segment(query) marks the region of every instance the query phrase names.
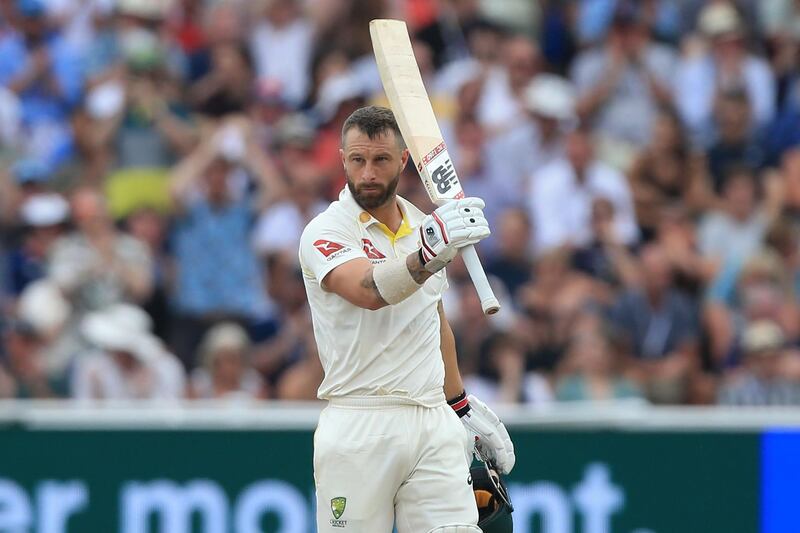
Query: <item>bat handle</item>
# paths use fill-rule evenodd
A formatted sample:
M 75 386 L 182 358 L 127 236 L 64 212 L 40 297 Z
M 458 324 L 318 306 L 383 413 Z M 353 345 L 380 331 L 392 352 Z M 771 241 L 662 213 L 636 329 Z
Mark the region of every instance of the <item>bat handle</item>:
M 500 304 L 493 292 L 476 251 L 474 245 L 464 247 L 461 251 L 462 257 L 475 287 L 481 302 L 482 309 L 486 315 L 491 315 L 496 313 L 500 308 Z

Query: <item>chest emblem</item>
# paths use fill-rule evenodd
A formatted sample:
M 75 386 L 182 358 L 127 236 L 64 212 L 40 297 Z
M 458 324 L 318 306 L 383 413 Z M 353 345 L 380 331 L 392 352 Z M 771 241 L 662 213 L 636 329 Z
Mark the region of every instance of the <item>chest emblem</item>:
M 371 259 L 383 259 L 387 257 L 377 249 L 369 239 L 362 239 L 363 246 L 363 250 L 367 257 Z

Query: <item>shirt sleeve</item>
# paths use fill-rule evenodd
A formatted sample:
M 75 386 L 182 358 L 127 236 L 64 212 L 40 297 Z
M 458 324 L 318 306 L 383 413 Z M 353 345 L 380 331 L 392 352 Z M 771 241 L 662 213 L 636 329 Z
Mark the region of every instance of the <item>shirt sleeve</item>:
M 300 241 L 299 257 L 301 266 L 305 273 L 314 277 L 321 288 L 322 282 L 326 275 L 338 266 L 354 259 L 366 257 L 358 238 L 340 225 L 325 223 L 331 220 L 318 218 L 313 221 L 307 226 L 302 235 Z

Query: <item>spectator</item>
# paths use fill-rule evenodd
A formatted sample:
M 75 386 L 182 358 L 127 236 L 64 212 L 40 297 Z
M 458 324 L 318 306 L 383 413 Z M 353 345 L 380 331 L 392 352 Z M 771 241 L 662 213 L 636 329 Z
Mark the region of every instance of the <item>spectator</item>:
M 609 155 L 612 161 L 629 162 L 635 149 L 643 147 L 649 142 L 658 107 L 669 103 L 672 98 L 671 83 L 673 78 L 676 59 L 674 52 L 667 46 L 653 42 L 644 15 L 644 8 L 633 2 L 619 2 L 613 21 L 602 45 L 587 50 L 579 54 L 572 66 L 571 76 L 578 93 L 577 109 L 580 116 L 589 121 L 602 142 L 613 151 Z
M 568 345 L 562 366 L 563 370 L 555 389 L 555 398 L 559 401 L 599 401 L 632 398 L 641 398 L 642 394 L 637 384 L 622 374 L 619 354 L 614 352 L 609 340 L 602 335 L 592 334 L 584 334 L 573 337 Z
M 692 302 L 674 287 L 673 273 L 663 249 L 656 244 L 647 244 L 641 251 L 641 287 L 628 290 L 619 297 L 611 310 L 610 318 L 613 326 L 632 354 L 634 362 L 633 367 L 640 375 L 648 399 L 658 403 L 680 403 L 688 400 L 689 381 L 698 364 L 698 349 L 697 312 Z
M 529 190 L 540 169 L 550 163 L 564 157 L 566 131 L 574 124 L 574 90 L 571 84 L 562 78 L 548 74 L 539 74 L 530 83 L 523 93 L 523 105 L 526 111 L 514 126 L 486 140 L 487 172 L 496 189 L 505 194 L 501 205 L 519 206 L 523 196 L 519 192 Z
M 666 107 L 660 107 L 654 119 L 653 128 L 649 143 L 639 153 L 632 163 L 629 174 L 636 210 L 636 217 L 645 240 L 652 238 L 666 208 L 680 202 L 691 208 L 697 206 L 697 173 L 693 171 L 688 143 L 679 118 L 672 110 Z
M 194 351 L 206 329 L 223 318 L 246 323 L 268 313 L 268 303 L 265 299 L 257 258 L 250 246 L 250 228 L 257 210 L 267 207 L 282 196 L 282 184 L 271 161 L 248 133 L 249 123 L 242 120 L 228 120 L 173 169 L 170 186 L 173 199 L 179 211 L 174 230 L 174 249 L 176 265 L 174 308 L 177 313 L 172 343 L 176 353 L 188 368 L 195 366 Z M 258 198 L 251 198 L 247 190 L 250 177 L 255 180 L 258 188 Z
M 786 337 L 792 341 L 800 337 L 800 306 L 792 290 L 792 282 L 779 255 L 774 250 L 762 250 L 747 259 L 741 268 L 732 267 L 724 270 L 714 284 L 709 289 L 709 294 L 703 310 L 712 356 L 716 365 L 720 367 L 734 366 L 739 363 L 738 351 L 743 325 L 760 320 L 770 320 L 780 325 Z
M 255 64 L 256 77 L 261 81 L 274 80 L 278 82 L 286 99 L 294 108 L 303 104 L 308 94 L 313 40 L 313 28 L 309 21 L 303 18 L 297 2 L 293 0 L 276 0 L 267 6 L 263 17 L 258 21 L 253 30 L 250 43 Z
M 152 258 L 145 245 L 136 239 L 117 230 L 109 215 L 103 195 L 94 189 L 84 187 L 76 189 L 71 195 L 71 208 L 75 231 L 62 238 L 54 244 L 48 267 L 48 275 L 66 295 L 78 315 L 121 302 L 142 302 L 148 298 L 152 289 Z
M 744 360 L 742 368 L 726 375 L 719 390 L 718 401 L 722 405 L 745 406 L 794 405 L 800 404 L 800 383 L 787 379 L 782 370 L 786 357 L 784 349 L 786 340 L 780 326 L 773 322 L 764 320 L 755 322 L 748 326 L 743 335 Z
M 9 250 L 7 272 L 10 279 L 8 284 L 13 295 L 18 296 L 28 284 L 45 276 L 47 265 L 47 260 L 54 243 L 66 233 L 66 223 L 69 217 L 69 205 L 63 197 L 54 193 L 43 193 L 32 196 L 25 201 L 20 210 L 20 216 L 23 226 L 21 239 L 18 245 Z
M 758 201 L 755 179 L 751 171 L 746 168 L 739 167 L 730 170 L 722 191 L 722 209 L 711 211 L 704 215 L 698 229 L 699 245 L 700 252 L 705 256 L 714 260 L 720 265 L 729 262 L 740 264 L 749 257 L 755 254 L 761 247 L 764 235 L 769 223 L 769 214 Z
M 464 376 L 465 389 L 494 403 L 517 404 L 543 404 L 552 400 L 552 391 L 546 378 L 538 372 L 526 370 L 526 353 L 521 343 L 509 334 L 495 334 L 483 344 L 477 373 Z
M 3 339 L 6 351 L 5 357 L 6 369 L 0 363 L 0 397 L 23 399 L 50 399 L 58 397 L 64 397 L 66 390 L 63 382 L 48 375 L 42 352 L 42 339 L 31 325 L 20 321 L 13 321 L 7 325 L 3 334 Z
M 280 322 L 275 333 L 267 338 L 258 338 L 259 344 L 254 348 L 253 365 L 262 375 L 276 398 L 297 399 L 312 399 L 322 378 L 321 367 L 318 360 L 316 344 L 314 340 L 310 312 L 306 304 L 302 273 L 294 260 L 288 260 L 285 256 L 277 255 L 270 258 L 268 273 L 269 294 L 280 310 L 278 314 Z
M 591 236 L 591 205 L 594 198 L 605 197 L 614 205 L 614 222 L 613 227 L 616 239 L 627 246 L 633 244 L 639 239 L 630 190 L 626 179 L 618 172 L 595 158 L 589 134 L 585 127 L 580 127 L 570 133 L 567 139 L 565 158 L 553 162 L 540 170 L 533 185 L 529 199 L 534 232 L 534 246 L 539 253 L 562 245 L 581 246 L 587 243 Z
M 493 68 L 487 73 L 477 110 L 478 119 L 490 132 L 501 130 L 515 123 L 523 111 L 522 104 L 524 92 L 532 80 L 541 70 L 541 57 L 537 46 L 527 37 L 520 35 L 508 38 L 502 46 L 503 52 L 499 55 L 504 64 Z
M 23 151 L 31 156 L 41 160 L 50 166 L 62 165 L 72 154 L 72 137 L 69 125 L 70 112 L 80 99 L 83 83 L 83 74 L 78 52 L 56 31 L 49 27 L 43 0 L 15 0 L 11 22 L 15 25 L 0 37 L 0 85 L 8 88 L 19 98 L 21 109 L 22 134 L 25 139 Z
M 591 208 L 591 226 L 592 236 L 590 241 L 585 246 L 575 249 L 572 258 L 572 263 L 575 269 L 588 275 L 597 280 L 615 288 L 634 286 L 639 280 L 636 262 L 630 250 L 617 239 L 614 230 L 614 205 L 605 198 L 600 197 L 593 200 Z
M 203 365 L 193 371 L 189 386 L 189 397 L 201 399 L 259 399 L 267 395 L 259 373 L 249 366 L 249 354 L 251 343 L 244 329 L 236 323 L 220 323 L 208 330 L 200 345 L 200 358 Z
M 12 225 L 20 224 L 20 207 L 32 196 L 48 192 L 51 188 L 50 183 L 52 175 L 47 166 L 35 159 L 24 158 L 16 161 L 9 169 L 0 171 L 0 224 L 5 223 Z
M 507 291 L 514 300 L 519 307 L 518 290 L 530 281 L 533 268 L 533 263 L 530 258 L 529 246 L 531 229 L 527 214 L 521 210 L 506 210 L 501 215 L 496 225 L 496 236 L 497 248 L 486 265 L 486 273 L 498 278 L 504 285 Z
M 82 176 L 84 182 L 96 183 L 110 172 L 115 173 L 108 179 L 133 182 L 126 194 L 142 196 L 141 188 L 163 186 L 166 171 L 180 156 L 188 152 L 195 142 L 195 134 L 190 124 L 187 107 L 183 102 L 179 86 L 165 56 L 167 49 L 154 32 L 148 29 L 135 27 L 126 30 L 120 37 L 120 63 L 116 65 L 108 80 L 96 86 L 87 98 L 85 112 L 76 123 L 79 143 L 83 149 L 90 172 Z
M 712 181 L 712 186 L 714 194 L 720 194 L 725 184 L 725 180 L 732 166 L 746 166 L 755 171 L 759 170 L 765 161 L 765 155 L 763 147 L 750 126 L 750 107 L 745 94 L 741 91 L 725 92 L 719 96 L 716 107 L 716 120 L 718 132 L 717 140 L 708 150 L 708 163 Z
M 735 7 L 729 2 L 715 2 L 706 4 L 698 17 L 698 28 L 708 42 L 709 48 L 690 41 L 687 45 L 687 50 L 679 63 L 674 81 L 675 103 L 685 124 L 689 127 L 695 144 L 705 145 L 712 132 L 713 105 L 719 94 L 734 91 L 744 92 L 752 110 L 752 126 L 757 128 L 766 125 L 773 117 L 775 110 L 775 82 L 766 61 L 748 52 L 741 18 Z
M 128 304 L 117 304 L 88 314 L 81 323 L 81 332 L 95 349 L 78 359 L 71 381 L 71 396 L 78 400 L 90 401 L 153 400 L 165 401 L 181 399 L 184 395 L 185 379 L 180 363 L 148 332 L 152 324 L 144 311 Z

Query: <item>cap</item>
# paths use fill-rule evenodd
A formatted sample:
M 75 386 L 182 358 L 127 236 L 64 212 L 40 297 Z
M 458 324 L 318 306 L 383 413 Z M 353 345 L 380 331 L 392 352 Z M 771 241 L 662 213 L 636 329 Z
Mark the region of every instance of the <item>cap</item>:
M 786 341 L 785 336 L 781 328 L 774 322 L 770 320 L 760 320 L 750 324 L 745 328 L 742 339 L 742 346 L 745 352 L 751 353 L 762 352 L 768 353 L 782 347 Z
M 223 322 L 213 326 L 205 335 L 201 343 L 201 352 L 206 358 L 216 352 L 223 350 L 241 350 L 247 348 L 250 344 L 250 340 L 244 328 L 237 324 L 232 322 Z
M 49 169 L 46 164 L 38 160 L 25 158 L 19 160 L 13 164 L 11 171 L 14 178 L 19 185 L 35 183 L 41 183 L 49 181 L 51 177 Z
M 712 3 L 703 8 L 698 17 L 698 27 L 700 31 L 708 37 L 715 38 L 725 34 L 741 34 L 743 30 L 739 13 L 733 5 L 728 3 Z
M 45 227 L 60 224 L 65 222 L 69 216 L 70 211 L 68 202 L 60 195 L 53 193 L 43 193 L 33 195 L 24 202 L 20 209 L 20 217 L 25 225 L 33 227 Z
M 525 106 L 529 111 L 545 117 L 557 120 L 570 120 L 574 118 L 575 94 L 573 87 L 566 79 L 550 74 L 540 74 L 533 79 L 525 90 L 523 99 Z

